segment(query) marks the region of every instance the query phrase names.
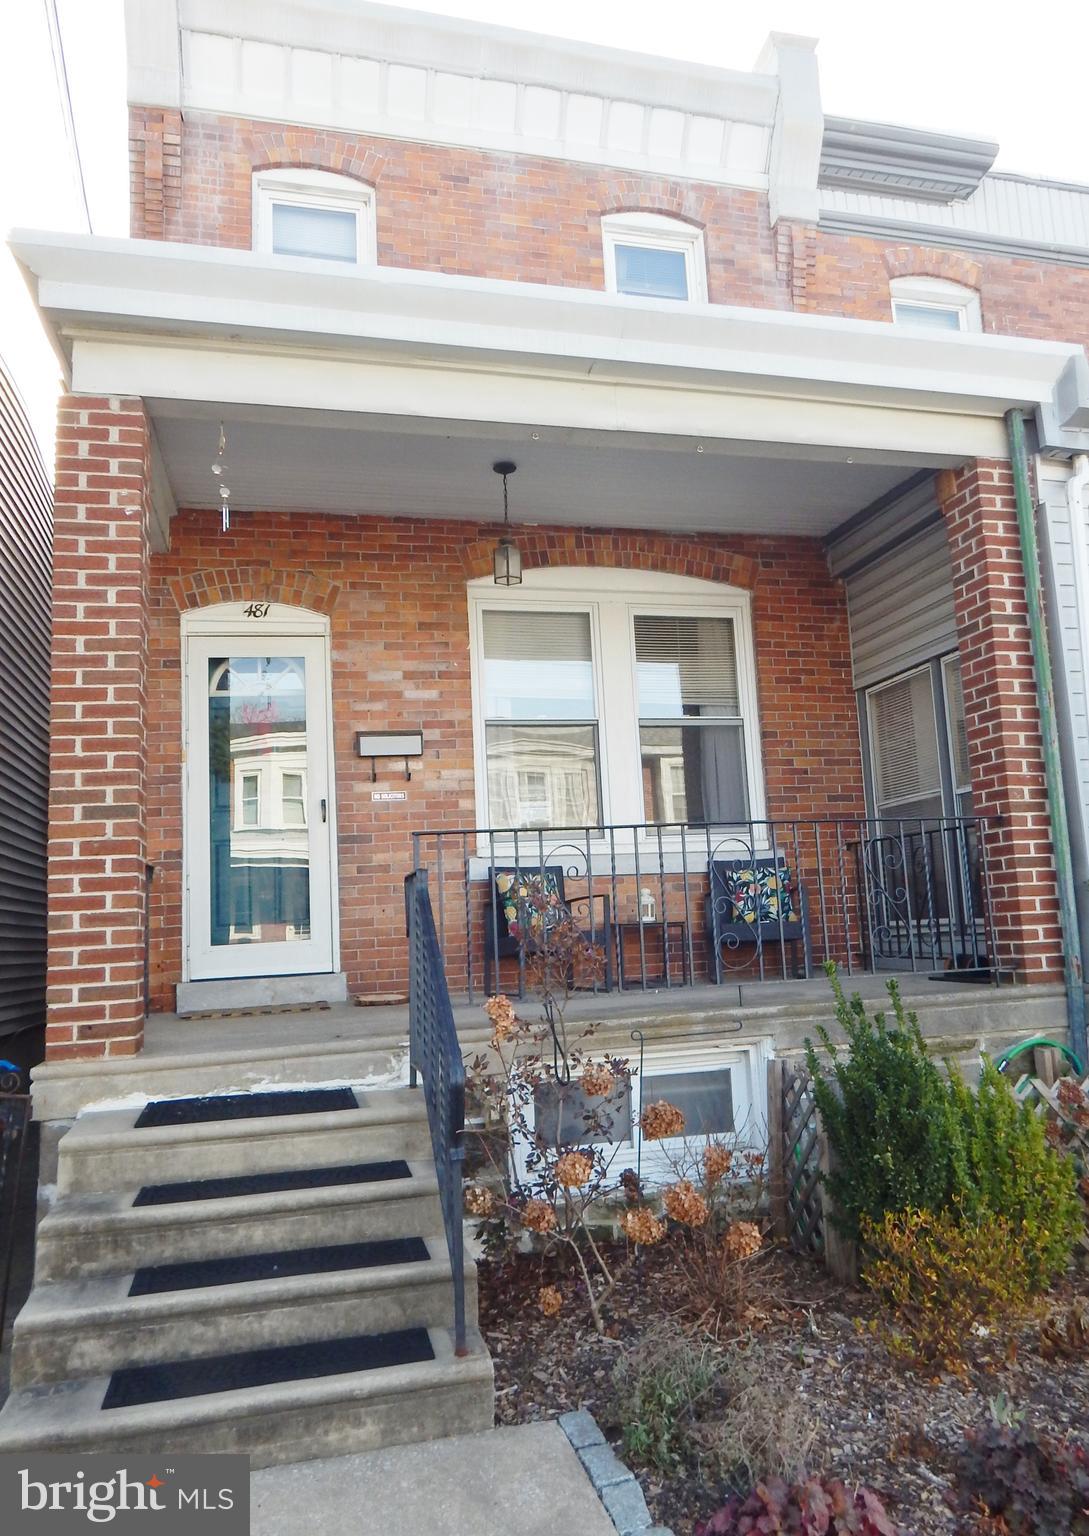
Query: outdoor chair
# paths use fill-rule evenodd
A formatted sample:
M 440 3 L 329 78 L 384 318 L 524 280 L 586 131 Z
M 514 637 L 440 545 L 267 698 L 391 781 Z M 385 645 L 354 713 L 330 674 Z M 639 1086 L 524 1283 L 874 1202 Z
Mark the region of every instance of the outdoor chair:
M 723 980 L 725 971 L 738 969 L 738 960 L 724 964 L 724 956 L 731 956 L 751 946 L 756 957 L 760 950 L 791 946 L 791 971 L 794 976 L 810 974 L 810 953 L 807 906 L 804 891 L 783 859 L 768 858 L 716 860 L 709 865 L 709 887 L 705 902 L 705 927 L 708 950 L 708 975 L 711 980 Z M 783 975 L 782 948 L 776 958 L 776 969 Z M 798 965 L 798 945 L 802 948 L 803 967 Z
M 492 866 L 488 900 L 484 914 L 484 963 L 485 991 L 490 994 L 498 984 L 502 961 L 508 957 L 519 961 L 519 982 L 525 958 L 539 952 L 551 921 L 570 916 L 586 940 L 603 950 L 605 962 L 604 989 L 613 989 L 613 970 L 611 948 L 611 905 L 605 894 L 568 897 L 562 865 Z M 542 909 L 541 898 L 548 904 Z

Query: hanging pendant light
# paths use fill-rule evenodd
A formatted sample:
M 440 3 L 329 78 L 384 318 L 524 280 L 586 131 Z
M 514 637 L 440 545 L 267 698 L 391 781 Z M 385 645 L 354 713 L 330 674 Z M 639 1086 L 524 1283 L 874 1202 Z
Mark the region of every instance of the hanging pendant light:
M 510 536 L 508 493 L 508 477 L 516 471 L 517 465 L 511 461 L 497 461 L 492 467 L 494 472 L 502 477 L 503 488 L 504 532 L 496 546 L 493 555 L 494 584 L 505 586 L 519 585 L 522 581 L 522 560 L 520 552 Z

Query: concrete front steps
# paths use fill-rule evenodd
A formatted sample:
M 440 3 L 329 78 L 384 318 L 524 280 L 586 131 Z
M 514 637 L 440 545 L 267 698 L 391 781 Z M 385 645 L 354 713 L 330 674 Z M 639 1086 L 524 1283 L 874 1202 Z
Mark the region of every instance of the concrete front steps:
M 136 1128 L 137 1109 L 84 1115 L 60 1142 L 58 1201 L 41 1224 L 35 1288 L 14 1326 L 11 1396 L 0 1414 L 0 1451 L 245 1451 L 260 1465 L 346 1453 L 491 1427 L 495 1410 L 491 1362 L 477 1330 L 475 1269 L 466 1267 L 469 1356 L 455 1359 L 452 1340 L 452 1284 L 422 1096 L 409 1090 L 355 1090 L 357 1108 Z M 230 1181 L 253 1176 L 259 1188 L 241 1193 Z M 182 1188 L 148 1192 L 159 1183 Z
M 184 1200 L 162 1205 L 135 1205 L 136 1189 L 115 1193 L 68 1194 L 60 1198 L 39 1226 L 35 1262 L 36 1280 L 46 1282 L 128 1271 L 148 1262 L 166 1263 L 335 1243 L 381 1239 L 441 1229 L 437 1178 L 431 1163 L 408 1159 L 409 1178 L 375 1183 L 365 1182 L 213 1199 Z
M 425 1159 L 431 1155 L 430 1134 L 418 1092 L 408 1089 L 355 1090 L 359 1107 L 262 1119 L 242 1119 L 136 1129 L 140 1108 L 83 1114 L 62 1140 L 57 1182 L 58 1194 L 104 1192 L 156 1183 L 309 1168 L 392 1158 Z

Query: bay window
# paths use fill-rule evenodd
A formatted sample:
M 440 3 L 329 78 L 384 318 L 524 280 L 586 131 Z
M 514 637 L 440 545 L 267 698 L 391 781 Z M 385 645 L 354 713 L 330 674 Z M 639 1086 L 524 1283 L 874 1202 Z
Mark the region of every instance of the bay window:
M 763 817 L 749 595 L 715 583 L 639 572 L 552 569 L 531 571 L 515 597 L 498 594 L 490 578 L 470 584 L 477 773 L 478 825 L 499 829 L 584 828 L 636 824 L 679 825 L 733 826 Z

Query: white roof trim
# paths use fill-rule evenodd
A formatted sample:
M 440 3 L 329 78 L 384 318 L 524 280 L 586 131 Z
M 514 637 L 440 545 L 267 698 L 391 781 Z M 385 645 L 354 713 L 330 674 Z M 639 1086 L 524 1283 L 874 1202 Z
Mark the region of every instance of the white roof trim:
M 627 380 L 698 376 L 722 389 L 768 391 L 1000 415 L 1009 406 L 1051 403 L 1061 379 L 1069 391 L 1070 365 L 1082 352 L 1073 344 L 970 334 L 930 334 L 879 323 L 792 312 L 636 299 L 589 290 L 470 278 L 395 268 L 346 269 L 321 261 L 297 261 L 222 248 L 17 231 L 11 247 L 30 275 L 49 325 L 63 336 L 74 328 L 196 336 L 244 336 L 288 348 L 313 345 L 371 353 L 382 349 L 429 358 L 453 354 L 553 371 L 608 373 Z M 1066 397 L 1066 413 L 1084 414 L 1084 402 Z

